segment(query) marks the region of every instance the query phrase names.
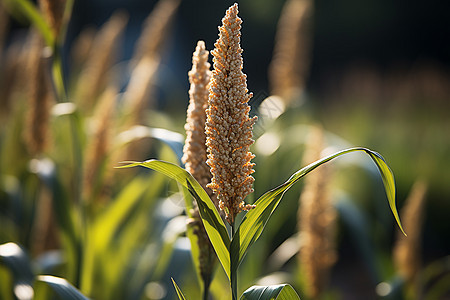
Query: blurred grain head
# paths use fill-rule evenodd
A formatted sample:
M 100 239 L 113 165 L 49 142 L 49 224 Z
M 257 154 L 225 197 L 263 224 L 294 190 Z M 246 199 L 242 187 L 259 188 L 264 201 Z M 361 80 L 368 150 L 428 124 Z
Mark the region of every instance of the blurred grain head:
M 41 10 L 45 19 L 50 27 L 54 36 L 56 37 L 60 34 L 63 23 L 64 13 L 66 4 L 66 0 L 38 0 L 40 10 Z
M 144 23 L 141 34 L 135 45 L 135 50 L 130 65 L 132 69 L 130 79 L 122 98 L 123 108 L 123 115 L 121 122 L 121 130 L 127 130 L 136 125 L 148 125 L 147 112 L 154 106 L 154 95 L 153 91 L 158 69 L 160 64 L 163 53 L 162 46 L 169 34 L 168 33 L 176 11 L 181 0 L 160 0 L 155 6 Z M 141 140 L 135 140 L 127 145 L 119 156 L 123 160 L 127 160 L 131 159 L 135 160 L 146 159 L 146 155 L 151 147 L 151 139 Z
M 76 36 L 72 46 L 70 54 L 73 67 L 71 68 L 75 70 L 71 73 L 78 72 L 82 69 L 89 59 L 91 53 L 94 46 L 94 42 L 98 33 L 97 29 L 93 27 L 88 27 L 84 29 Z
M 28 151 L 33 156 L 44 153 L 47 148 L 50 140 L 49 135 L 49 130 L 50 110 L 54 100 L 51 90 L 51 85 L 49 61 L 49 57 L 45 55 L 45 48 L 42 38 L 35 32 L 32 33 L 29 51 L 27 77 L 29 92 L 27 110 L 26 125 L 23 132 Z
M 144 57 L 152 57 L 160 54 L 161 48 L 167 37 L 172 22 L 181 0 L 159 0 L 144 23 L 141 35 L 136 43 L 135 50 L 133 57 L 133 60 L 138 61 Z
M 331 197 L 329 183 L 331 176 L 331 171 L 329 165 L 322 165 L 309 174 L 305 178 L 305 184 L 299 200 L 298 221 L 298 227 L 302 246 L 298 256 L 300 267 L 301 277 L 303 281 L 305 292 L 310 299 L 319 299 L 326 288 L 330 270 L 337 258 L 337 253 L 335 247 L 335 234 L 336 212 L 331 202 Z M 309 134 L 307 146 L 303 161 L 305 165 L 313 162 L 321 158 L 321 154 L 324 148 L 324 134 L 322 128 L 316 127 Z
M 304 89 L 308 75 L 310 63 L 310 50 L 312 42 L 311 33 L 312 28 L 313 0 L 287 0 L 284 5 L 278 23 L 272 60 L 269 66 L 269 70 L 268 74 L 271 92 L 271 94 L 279 96 L 284 100 L 286 105 L 299 98 Z
M 102 203 L 90 203 L 91 199 L 99 202 L 103 200 L 108 196 L 103 193 L 107 189 L 108 181 L 111 177 L 105 175 L 105 168 L 113 170 L 112 166 L 108 166 L 109 157 L 111 153 L 111 139 L 115 129 L 114 122 L 114 115 L 116 104 L 117 88 L 112 85 L 105 89 L 100 98 L 99 102 L 91 119 L 91 134 L 88 138 L 84 164 L 83 189 L 83 198 L 90 205 L 98 205 Z
M 406 232 L 408 233 L 408 236 L 399 233 L 393 250 L 393 255 L 394 263 L 400 275 L 402 276 L 413 291 L 412 293 L 418 295 L 420 288 L 418 281 L 419 274 L 421 267 L 421 247 L 422 229 L 425 213 L 425 204 L 427 189 L 427 184 L 423 181 L 417 180 L 412 187 L 407 199 L 401 211 L 401 219 Z
M 122 12 L 117 12 L 106 22 L 95 36 L 83 69 L 80 74 L 76 89 L 75 100 L 83 111 L 88 112 L 93 108 L 98 97 L 104 90 L 108 83 L 111 67 L 117 60 L 119 44 L 121 40 L 121 36 L 125 28 L 128 18 L 126 14 Z

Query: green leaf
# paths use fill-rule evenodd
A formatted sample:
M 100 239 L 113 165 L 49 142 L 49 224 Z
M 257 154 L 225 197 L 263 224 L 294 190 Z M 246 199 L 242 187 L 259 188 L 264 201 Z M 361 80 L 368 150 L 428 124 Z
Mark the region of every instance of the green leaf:
M 283 196 L 286 191 L 301 178 L 319 166 L 335 158 L 348 153 L 358 151 L 366 152 L 370 156 L 377 166 L 382 177 L 388 200 L 390 207 L 400 229 L 404 232 L 402 227 L 400 221 L 395 204 L 395 186 L 393 174 L 380 154 L 366 148 L 358 147 L 343 150 L 312 163 L 296 172 L 284 183 L 276 188 L 269 191 L 262 196 L 254 203 L 256 207 L 248 212 L 240 225 L 233 238 L 230 249 L 232 262 L 237 262 L 232 264 L 232 272 L 236 271 L 246 254 L 250 246 L 258 239 L 271 215 L 277 207 Z
M 205 191 L 189 172 L 174 164 L 157 160 L 149 160 L 144 162 L 131 162 L 127 165 L 118 168 L 123 168 L 141 166 L 155 170 L 175 180 L 186 188 L 197 202 L 204 226 L 217 255 L 229 279 L 230 277 L 230 255 L 229 253 L 230 241 L 226 227 L 212 201 Z
M 10 242 L 5 244 L 0 245 L 0 264 L 3 265 L 11 272 L 14 284 L 14 293 L 17 299 L 31 299 L 33 293 L 32 284 L 34 275 L 31 269 L 31 263 L 28 256 L 22 248 L 18 245 L 14 243 Z
M 171 279 L 172 281 L 177 293 L 179 300 L 186 300 L 186 299 L 181 290 L 176 283 L 172 277 Z
M 159 178 L 135 177 L 120 193 L 112 204 L 105 209 L 105 211 L 100 214 L 93 225 L 92 230 L 93 240 L 94 238 L 97 247 L 102 251 L 111 246 L 111 241 L 126 219 L 136 205 L 147 188 L 148 188 L 147 183 L 150 182 L 155 183 Z M 159 182 L 155 186 L 155 188 L 160 186 Z
M 59 299 L 64 300 L 90 300 L 85 296 L 77 289 L 66 280 L 62 278 L 53 276 L 46 275 L 38 276 L 35 285 L 35 299 L 39 300 L 42 299 L 48 299 L 48 287 L 57 295 Z
M 268 300 L 275 299 L 284 300 L 301 299 L 293 288 L 293 287 L 288 284 L 279 284 L 281 285 L 261 286 L 253 286 L 246 290 L 243 294 L 240 299 L 243 300 L 262 300 L 266 299 Z
M 53 47 L 55 40 L 54 34 L 45 20 L 34 3 L 28 0 L 7 0 L 6 3 L 9 6 L 14 9 L 18 9 L 22 14 L 26 16 L 33 25 L 37 28 L 44 39 L 47 46 Z
M 67 191 L 61 182 L 61 168 L 59 168 L 57 163 L 47 158 L 33 159 L 32 170 L 38 177 L 52 192 L 52 208 L 54 212 L 54 215 L 62 234 L 62 243 L 64 246 L 66 253 L 67 265 L 68 267 L 65 276 L 70 280 L 74 280 L 78 275 L 78 266 L 80 262 L 82 249 L 83 249 L 80 224 L 76 222 L 76 218 L 80 211 L 76 204 L 72 203 Z
M 147 138 L 152 138 L 160 141 L 168 145 L 177 157 L 180 164 L 181 164 L 181 159 L 183 155 L 184 136 L 179 133 L 165 129 L 161 128 L 154 128 L 146 126 L 141 125 L 137 125 L 119 134 L 116 142 L 118 146 L 126 144 L 138 139 Z

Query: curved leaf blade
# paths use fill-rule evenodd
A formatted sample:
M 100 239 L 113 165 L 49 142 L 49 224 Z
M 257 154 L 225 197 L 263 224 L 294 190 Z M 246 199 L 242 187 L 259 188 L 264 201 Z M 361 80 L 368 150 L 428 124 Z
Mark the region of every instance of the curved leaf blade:
M 28 256 L 22 248 L 18 245 L 14 243 L 10 242 L 5 244 L 0 245 L 0 265 L 3 265 L 11 272 L 13 280 L 14 288 L 14 293 L 17 299 L 31 299 L 33 294 L 32 284 L 34 276 L 31 266 L 31 262 Z
M 53 47 L 55 41 L 55 37 L 50 27 L 43 17 L 39 12 L 39 10 L 33 2 L 28 0 L 18 0 L 14 1 L 8 1 L 7 5 L 12 5 L 23 13 L 29 20 L 39 31 L 45 41 L 47 46 Z
M 186 299 L 181 290 L 176 283 L 172 277 L 171 279 L 177 293 L 178 299 L 181 300 L 186 300 Z
M 126 144 L 138 139 L 147 138 L 152 138 L 160 141 L 168 145 L 177 157 L 179 163 L 182 164 L 181 159 L 183 155 L 184 136 L 179 133 L 165 129 L 161 128 L 155 128 L 141 125 L 137 125 L 132 127 L 132 128 L 120 133 L 117 137 L 116 142 L 118 146 Z
M 275 299 L 284 300 L 301 299 L 291 285 L 287 284 L 279 284 L 281 285 L 261 286 L 253 286 L 246 290 L 241 297 L 240 300 L 266 300 L 264 299 L 270 300 Z
M 229 252 L 230 244 L 230 239 L 226 227 L 213 203 L 207 194 L 198 182 L 194 178 L 191 174 L 182 168 L 174 164 L 168 162 L 157 160 L 149 160 L 144 162 L 131 162 L 127 165 L 118 167 L 119 168 L 125 168 L 129 167 L 140 166 L 155 170 L 175 180 L 186 188 L 197 202 L 204 226 L 206 230 L 215 251 L 229 279 L 230 277 L 230 256 Z
M 35 286 L 35 291 L 36 295 L 35 299 L 46 299 L 38 295 L 47 295 L 45 290 L 47 287 L 51 288 L 54 293 L 60 298 L 58 299 L 67 300 L 90 300 L 85 296 L 77 289 L 66 280 L 62 278 L 53 276 L 45 275 L 37 276 L 37 280 Z
M 362 151 L 368 154 L 376 164 L 382 177 L 390 208 L 401 231 L 405 234 L 401 224 L 395 204 L 395 186 L 394 177 L 392 172 L 380 154 L 369 149 L 361 147 L 356 147 L 343 150 L 316 161 L 301 169 L 295 173 L 284 183 L 276 188 L 269 191 L 262 196 L 254 203 L 256 207 L 248 212 L 242 222 L 234 236 L 232 241 L 230 250 L 231 260 L 237 262 L 231 266 L 235 272 L 247 253 L 249 247 L 258 239 L 270 217 L 280 202 L 285 192 L 294 184 L 311 171 L 323 164 L 335 158 L 345 154 L 357 151 Z

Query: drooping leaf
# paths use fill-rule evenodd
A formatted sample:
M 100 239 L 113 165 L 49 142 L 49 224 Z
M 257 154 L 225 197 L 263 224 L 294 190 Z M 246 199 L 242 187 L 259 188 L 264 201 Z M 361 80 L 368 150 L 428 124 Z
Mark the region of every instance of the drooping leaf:
M 215 251 L 229 279 L 230 277 L 230 257 L 229 253 L 230 241 L 226 227 L 212 201 L 205 191 L 189 172 L 174 164 L 157 160 L 150 160 L 143 162 L 131 162 L 128 164 L 118 168 L 124 168 L 137 166 L 141 166 L 149 168 L 164 174 L 169 177 L 175 180 L 186 188 L 187 188 L 192 197 L 196 200 L 203 223 Z
M 181 164 L 181 158 L 183 154 L 184 136 L 176 132 L 161 128 L 154 128 L 146 126 L 140 125 L 136 125 L 130 129 L 121 133 L 117 137 L 117 144 L 120 145 L 126 144 L 135 140 L 145 138 L 152 138 L 160 141 L 166 144 L 170 147 L 177 157 L 180 164 Z
M 77 289 L 66 280 L 62 278 L 53 276 L 46 275 L 42 275 L 37 277 L 35 285 L 35 300 L 41 300 L 48 299 L 48 288 L 50 288 L 59 299 L 64 300 L 89 300 L 89 298 L 85 296 Z
M 246 290 L 242 295 L 240 299 L 243 300 L 272 300 L 276 299 L 283 300 L 288 300 L 301 299 L 293 288 L 293 287 L 288 284 L 279 284 L 281 285 L 261 286 L 253 286 Z
M 31 263 L 28 256 L 22 248 L 18 245 L 14 243 L 10 242 L 2 245 L 0 245 L 0 264 L 3 265 L 11 272 L 14 286 L 13 290 L 16 298 L 20 300 L 31 299 L 33 294 L 32 284 L 34 275 L 31 269 Z
M 179 300 L 186 300 L 186 299 L 181 290 L 176 283 L 172 277 L 171 279 L 173 284 L 176 290 Z
M 343 150 L 312 163 L 296 172 L 284 183 L 276 188 L 269 191 L 262 196 L 254 203 L 256 207 L 248 212 L 236 232 L 231 243 L 230 253 L 232 257 L 231 261 L 238 262 L 231 266 L 235 272 L 246 254 L 250 246 L 258 239 L 270 217 L 280 202 L 285 192 L 301 178 L 319 166 L 335 158 L 345 154 L 357 151 L 362 151 L 368 154 L 376 164 L 382 177 L 390 208 L 399 227 L 403 231 L 395 204 L 395 186 L 393 174 L 381 155 L 366 148 L 358 147 Z

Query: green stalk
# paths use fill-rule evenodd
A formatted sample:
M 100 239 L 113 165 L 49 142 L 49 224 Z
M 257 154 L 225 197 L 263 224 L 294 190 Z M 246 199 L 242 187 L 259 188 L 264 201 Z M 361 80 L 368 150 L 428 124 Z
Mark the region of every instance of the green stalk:
M 202 298 L 204 300 L 208 300 L 209 294 L 209 288 L 205 287 L 204 286 Z
M 53 45 L 53 56 L 52 71 L 52 75 L 54 87 L 56 91 L 57 97 L 57 102 L 67 102 L 67 94 L 66 87 L 64 79 L 64 71 L 63 66 L 62 51 L 61 46 L 57 45 Z
M 75 273 L 75 278 L 74 282 L 77 287 L 79 287 L 82 279 L 81 277 L 84 259 L 83 242 L 86 236 L 86 222 L 81 201 L 81 179 L 82 173 L 81 164 L 82 160 L 81 143 L 79 134 L 80 130 L 80 126 L 78 116 L 71 114 L 69 118 L 70 134 L 72 142 L 73 156 L 73 178 L 75 214 L 79 219 L 74 221 L 80 225 L 78 227 L 79 231 L 77 237 L 75 253 L 76 260 Z M 52 70 L 51 69 L 53 83 L 58 103 L 69 102 L 66 82 L 64 78 L 63 49 L 62 51 L 63 38 L 61 37 L 55 40 L 55 42 L 52 46 L 53 53 Z
M 231 268 L 230 273 L 230 278 L 232 294 L 232 300 L 237 300 L 237 268 L 234 267 L 234 266 L 237 262 L 232 258 L 235 256 L 232 256 L 230 251 L 230 264 Z M 231 239 L 232 241 L 235 233 L 235 223 L 234 221 L 231 225 Z

